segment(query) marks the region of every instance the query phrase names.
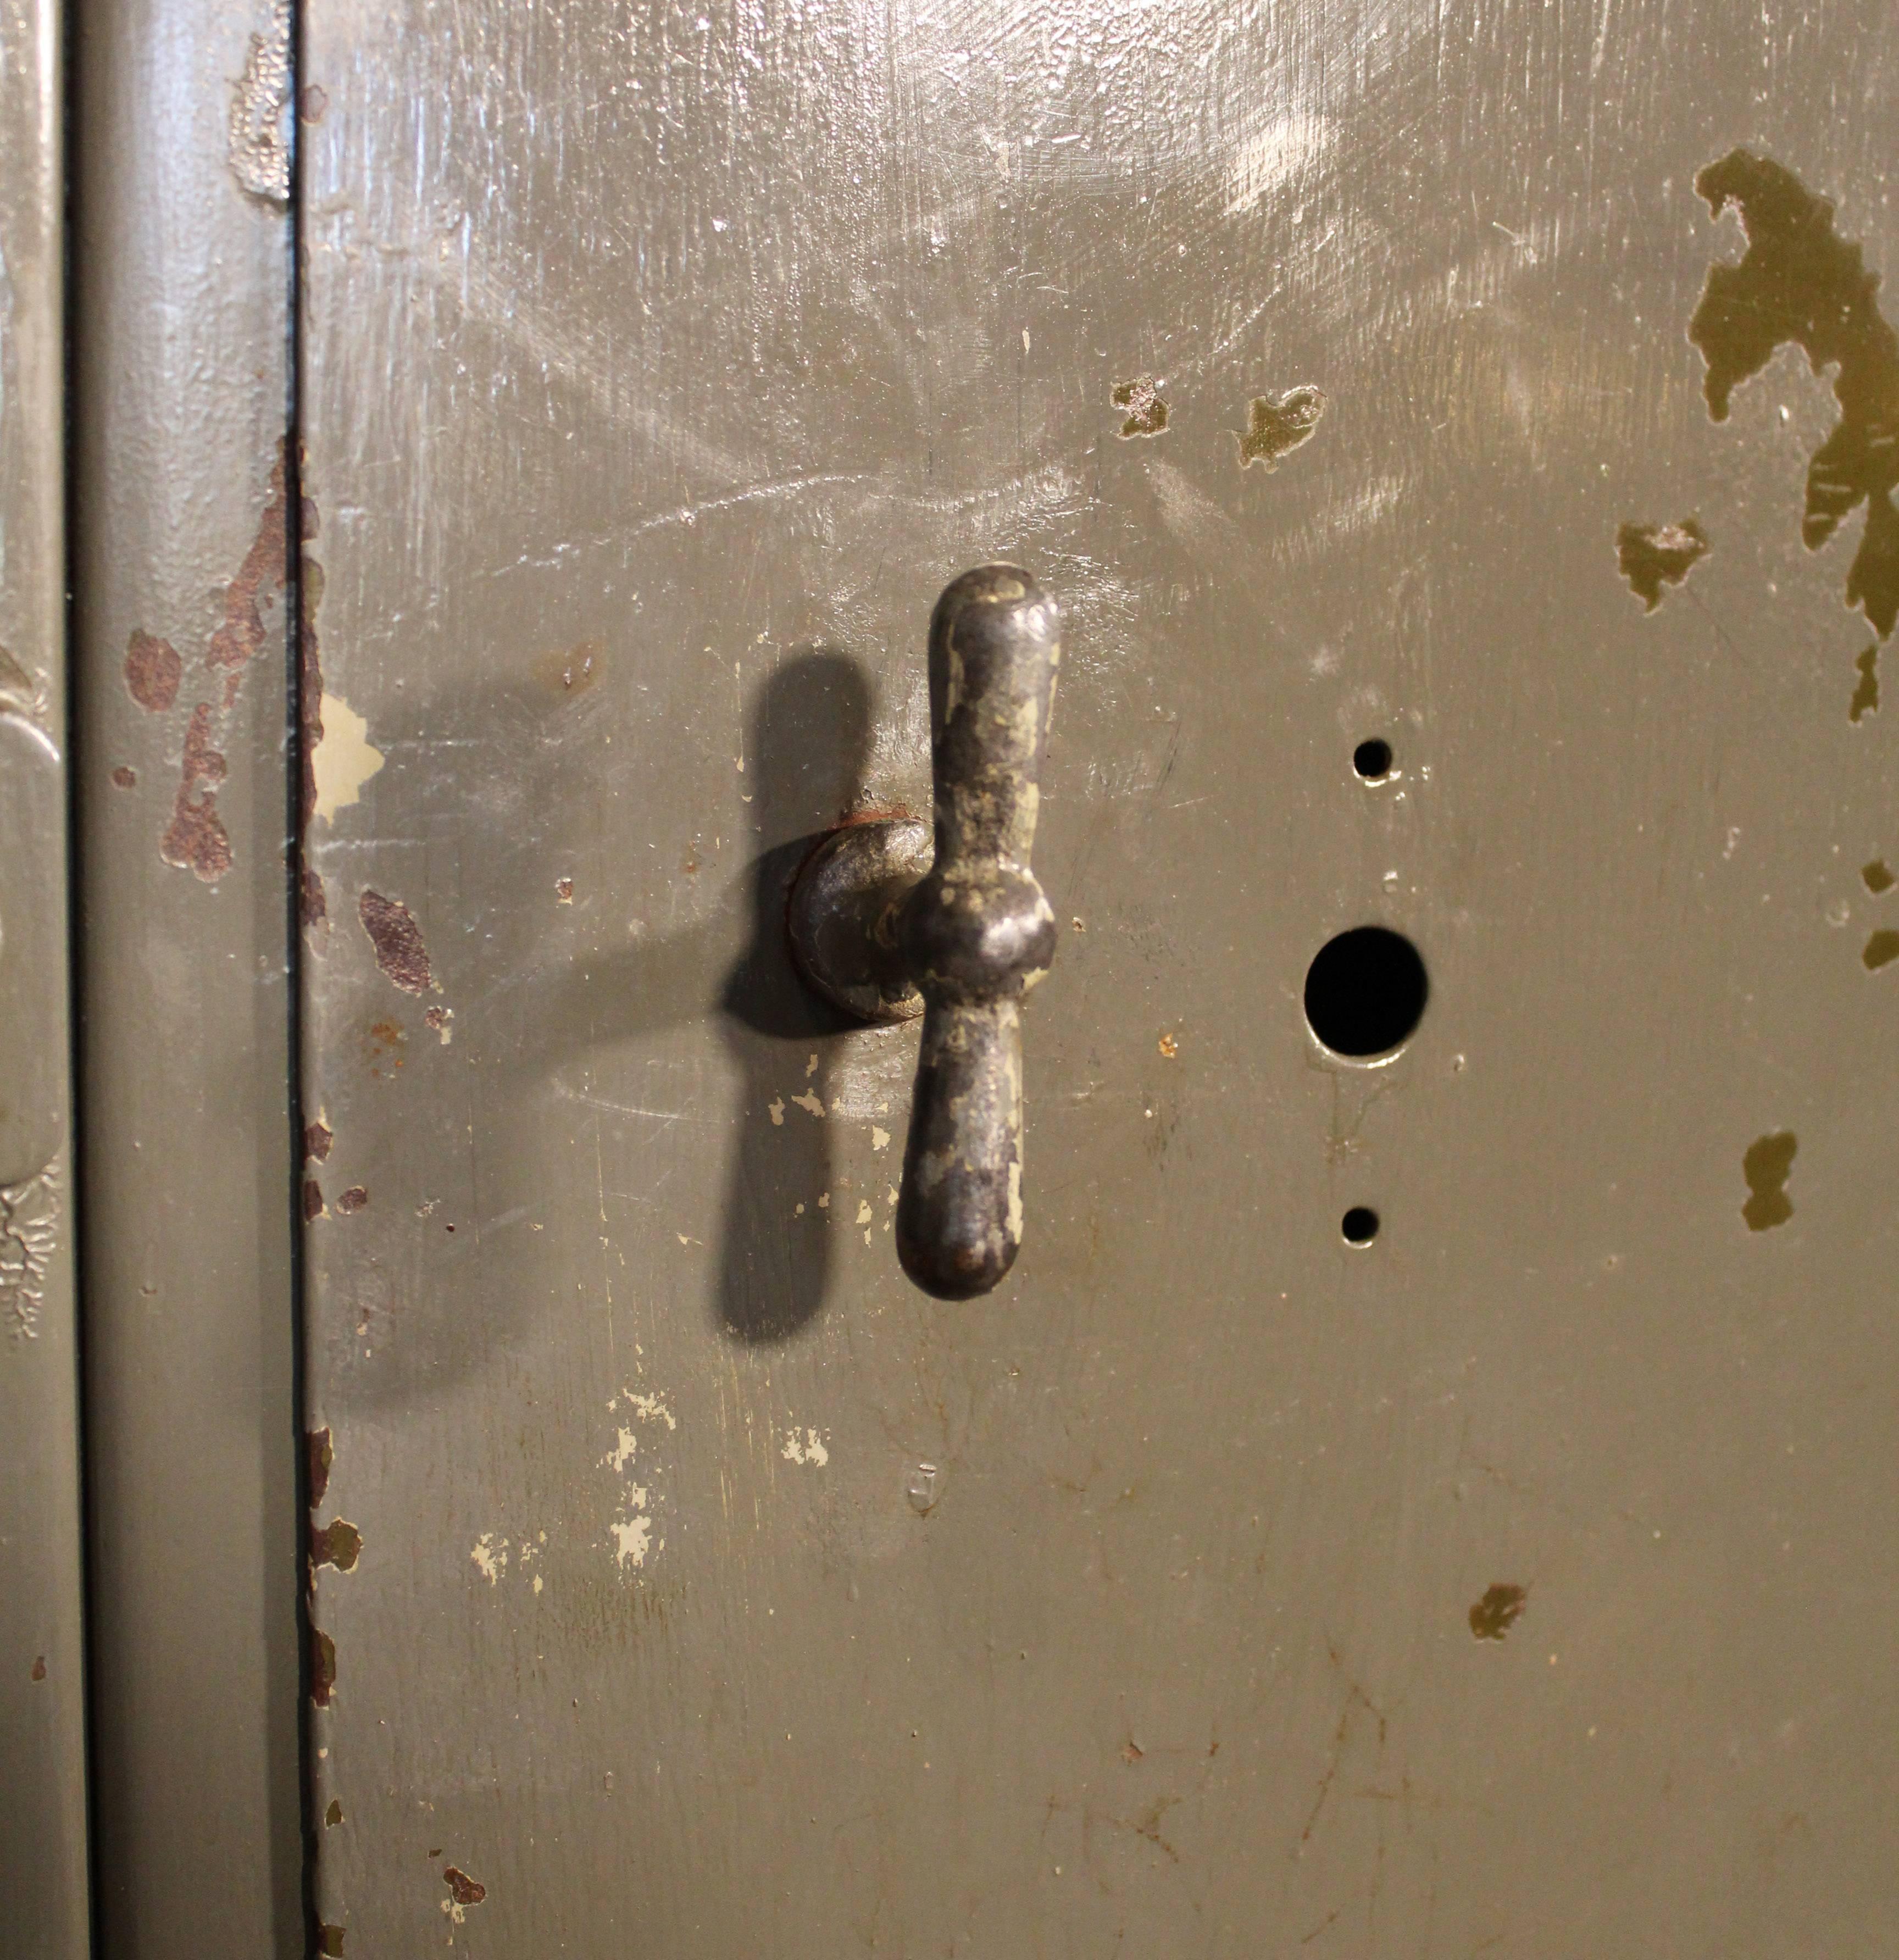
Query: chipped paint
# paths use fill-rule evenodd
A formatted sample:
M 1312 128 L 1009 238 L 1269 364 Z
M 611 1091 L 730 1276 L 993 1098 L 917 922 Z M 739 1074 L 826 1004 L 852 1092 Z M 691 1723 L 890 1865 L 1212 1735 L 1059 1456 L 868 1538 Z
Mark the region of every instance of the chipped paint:
M 215 711 L 209 703 L 199 702 L 195 708 L 186 734 L 179 784 L 170 822 L 161 842 L 160 853 L 162 861 L 176 868 L 191 870 L 202 882 L 214 882 L 231 868 L 235 859 L 228 835 L 217 808 L 217 789 L 228 774 L 226 758 L 212 740 Z
M 1159 393 L 1165 381 L 1150 375 L 1141 375 L 1115 386 L 1111 391 L 1111 405 L 1128 412 L 1117 433 L 1121 440 L 1158 437 L 1168 429 L 1169 418 L 1169 405 Z
M 313 1567 L 329 1567 L 341 1573 L 353 1570 L 360 1557 L 363 1542 L 359 1528 L 348 1520 L 339 1517 L 326 1526 L 313 1529 L 311 1536 L 311 1561 Z
M 510 1541 L 491 1532 L 482 1534 L 471 1550 L 469 1558 L 491 1587 L 496 1586 L 509 1562 Z
M 288 202 L 290 189 L 291 152 L 285 123 L 290 97 L 291 0 L 274 0 L 264 31 L 251 35 L 243 70 L 233 86 L 228 119 L 227 159 L 231 173 L 247 194 L 275 205 Z
M 871 1132 L 871 1144 L 873 1152 L 881 1152 L 888 1147 L 892 1140 L 891 1133 L 881 1127 L 873 1125 Z
M 767 1108 L 771 1125 L 775 1127 L 783 1127 L 786 1106 L 783 1097 L 775 1097 Z
M 1299 386 L 1278 395 L 1256 396 L 1250 401 L 1249 425 L 1244 431 L 1234 431 L 1239 447 L 1239 465 L 1243 470 L 1257 462 L 1271 473 L 1283 458 L 1308 442 L 1315 432 L 1327 406 L 1327 396 L 1315 387 Z
M 365 934 L 370 938 L 379 969 L 397 988 L 418 997 L 436 988 L 426 947 L 418 924 L 404 903 L 365 888 L 358 899 L 358 917 Z
M 793 1426 L 787 1431 L 780 1453 L 784 1460 L 797 1465 L 822 1467 L 830 1461 L 827 1443 L 829 1432 L 820 1433 L 816 1427 Z
M 637 1456 L 637 1439 L 632 1430 L 622 1427 L 618 1430 L 618 1441 L 616 1446 L 603 1460 L 603 1465 L 619 1472 L 624 1472 L 626 1466 Z
M 134 701 L 149 714 L 168 712 L 175 702 L 183 676 L 183 660 L 169 641 L 137 628 L 129 635 L 124 665 L 126 686 Z
M 790 1097 L 790 1101 L 795 1106 L 806 1111 L 815 1118 L 822 1118 L 825 1113 L 824 1103 L 815 1091 L 808 1090 Z
M 1697 519 L 1690 517 L 1679 523 L 1624 523 L 1619 527 L 1616 539 L 1617 566 L 1633 593 L 1643 600 L 1646 612 L 1655 611 L 1664 596 L 1664 587 L 1679 586 L 1710 548 L 1707 535 Z
M 323 696 L 321 733 L 310 756 L 315 784 L 312 816 L 332 823 L 340 810 L 358 803 L 363 787 L 383 769 L 384 753 L 369 743 L 367 724 L 341 695 L 332 692 Z
M 630 1510 L 628 1516 L 610 1522 L 609 1529 L 614 1537 L 616 1561 L 621 1568 L 643 1567 L 652 1545 L 652 1521 L 644 1508 L 650 1494 L 644 1487 L 634 1487 L 626 1495 Z
M 45 1306 L 44 1287 L 58 1240 L 60 1211 L 59 1159 L 32 1178 L 0 1189 L 0 1322 L 11 1343 L 18 1345 L 37 1339 Z

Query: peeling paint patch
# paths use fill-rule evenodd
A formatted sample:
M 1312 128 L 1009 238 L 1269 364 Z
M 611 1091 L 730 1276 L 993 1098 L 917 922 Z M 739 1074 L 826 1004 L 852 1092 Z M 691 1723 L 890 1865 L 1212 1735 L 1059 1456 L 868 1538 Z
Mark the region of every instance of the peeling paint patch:
M 871 1144 L 873 1152 L 880 1152 L 888 1147 L 891 1140 L 891 1133 L 880 1127 L 873 1125 L 871 1134 Z
M 1882 858 L 1875 858 L 1862 867 L 1860 875 L 1868 891 L 1875 896 L 1882 894 L 1892 887 L 1895 881 L 1894 875 Z
M 136 628 L 129 635 L 124 667 L 126 686 L 134 701 L 148 713 L 166 713 L 174 705 L 183 676 L 183 659 L 167 640 Z
M 450 1865 L 444 1868 L 443 1876 L 455 1904 L 464 1908 L 480 1904 L 485 1898 L 487 1888 L 454 1866 Z
M 307 1433 L 307 1451 L 308 1502 L 312 1509 L 321 1505 L 326 1494 L 333 1458 L 331 1430 L 326 1427 Z
M 269 495 L 256 532 L 236 575 L 225 589 L 223 600 L 224 616 L 206 650 L 205 664 L 215 672 L 222 670 L 226 676 L 223 707 L 227 713 L 237 699 L 243 670 L 266 643 L 266 631 L 261 612 L 262 597 L 267 587 L 280 590 L 286 581 L 289 544 L 285 457 L 281 447 L 269 479 Z M 287 0 L 278 1 L 288 22 Z
M 299 883 L 299 916 L 301 925 L 306 930 L 327 920 L 326 894 L 320 875 L 307 865 L 301 869 Z
M 350 1214 L 364 1208 L 369 1204 L 369 1193 L 366 1187 L 358 1185 L 346 1188 L 336 1200 L 336 1208 L 339 1214 Z
M 284 122 L 290 95 L 290 0 L 274 0 L 265 31 L 251 35 L 244 67 L 234 86 L 228 119 L 227 158 L 230 168 L 241 188 L 249 195 L 275 205 L 287 202 L 289 196 L 291 154 Z
M 618 1440 L 616 1446 L 603 1460 L 603 1466 L 610 1468 L 617 1472 L 623 1473 L 628 1463 L 637 1456 L 637 1439 L 634 1430 L 622 1426 L 618 1431 Z
M 1849 707 L 1849 720 L 1856 725 L 1867 713 L 1877 713 L 1881 699 L 1877 673 L 1878 644 L 1869 644 L 1857 658 L 1856 666 L 1858 678 Z
M 1750 1231 L 1759 1232 L 1781 1226 L 1792 1216 L 1794 1208 L 1784 1192 L 1799 1147 L 1794 1132 L 1777 1132 L 1763 1135 L 1750 1145 L 1743 1157 L 1743 1173 L 1751 1194 L 1741 1209 Z
M 311 1559 L 315 1567 L 331 1567 L 340 1573 L 354 1570 L 361 1554 L 363 1540 L 359 1529 L 351 1522 L 339 1518 L 313 1532 L 311 1539 Z
M 314 1706 L 327 1708 L 332 1704 L 337 1673 L 335 1644 L 329 1635 L 313 1627 L 310 1630 L 310 1696 Z
M 320 1186 L 316 1179 L 306 1177 L 303 1185 L 301 1213 L 304 1222 L 307 1224 L 313 1222 L 324 1214 L 325 1207 Z
M 314 792 L 312 815 L 332 822 L 339 810 L 359 803 L 363 787 L 383 768 L 385 756 L 367 741 L 367 724 L 340 695 L 332 692 L 323 698 L 321 738 L 311 752 Z
M 625 1392 L 628 1404 L 642 1420 L 647 1421 L 663 1421 L 669 1430 L 676 1431 L 678 1427 L 676 1418 L 661 1395 L 656 1393 L 637 1393 L 629 1389 Z
M 825 1435 L 814 1427 L 792 1426 L 787 1433 L 780 1452 L 784 1459 L 794 1464 L 824 1466 L 830 1459 Z
M 491 1586 L 497 1585 L 509 1561 L 510 1541 L 491 1533 L 483 1533 L 470 1551 L 470 1559 Z
M 1469 1608 L 1468 1621 L 1473 1637 L 1480 1640 L 1502 1641 L 1526 1608 L 1527 1589 L 1516 1584 L 1498 1583 L 1490 1586 L 1481 1599 Z
M 1618 527 L 1616 542 L 1618 568 L 1634 593 L 1643 600 L 1646 612 L 1655 611 L 1664 596 L 1663 587 L 1679 586 L 1710 548 L 1707 536 L 1697 520 L 1690 517 L 1679 524 L 1624 523 Z
M 1118 433 L 1120 440 L 1157 437 L 1168 428 L 1169 416 L 1169 405 L 1158 392 L 1165 382 L 1151 375 L 1142 375 L 1114 386 L 1111 393 L 1112 405 L 1128 412 Z
M 781 1096 L 775 1098 L 768 1106 L 768 1112 L 773 1127 L 783 1127 L 786 1104 Z
M 418 997 L 435 988 L 428 955 L 418 924 L 404 903 L 367 889 L 361 895 L 358 906 L 359 920 L 373 947 L 378 967 L 396 988 Z
M 333 1141 L 333 1133 L 320 1119 L 306 1125 L 304 1140 L 306 1159 L 317 1162 L 326 1161 Z
M 175 868 L 191 870 L 202 882 L 215 882 L 235 861 L 229 838 L 216 807 L 216 786 L 226 780 L 227 760 L 212 741 L 214 711 L 209 703 L 197 705 L 186 731 L 180 782 L 170 822 L 161 842 L 161 858 Z
M 332 1799 L 326 1809 L 324 1820 L 326 1828 L 335 1828 L 344 1822 L 344 1812 L 339 1800 Z
M 1899 931 L 1881 929 L 1870 934 L 1862 952 L 1862 963 L 1869 972 L 1877 971 L 1899 958 Z
M 1327 397 L 1316 387 L 1302 385 L 1277 396 L 1255 396 L 1250 401 L 1249 427 L 1243 431 L 1235 431 L 1242 470 L 1257 461 L 1271 472 L 1285 457 L 1312 439 L 1327 406 Z
M 651 1548 L 652 1520 L 642 1507 L 649 1499 L 649 1492 L 643 1487 L 635 1487 L 628 1494 L 628 1503 L 632 1507 L 628 1516 L 610 1522 L 609 1529 L 614 1538 L 616 1561 L 623 1570 L 629 1565 L 636 1569 L 643 1566 Z
M 806 1110 L 815 1118 L 822 1118 L 825 1113 L 822 1101 L 815 1091 L 809 1090 L 790 1098 L 794 1105 Z
M 437 1032 L 441 1045 L 445 1046 L 451 1044 L 453 1039 L 453 1010 L 443 1006 L 431 1006 L 424 1014 L 425 1026 Z

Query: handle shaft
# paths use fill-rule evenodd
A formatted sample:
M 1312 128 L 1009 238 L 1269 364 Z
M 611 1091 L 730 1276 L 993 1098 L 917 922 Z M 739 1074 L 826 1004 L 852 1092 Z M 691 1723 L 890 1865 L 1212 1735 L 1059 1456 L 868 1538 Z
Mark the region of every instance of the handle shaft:
M 918 1286 L 941 1298 L 964 1299 L 991 1290 L 1008 1271 L 1020 1246 L 1022 1221 L 1020 1000 L 1051 963 L 1056 922 L 1029 864 L 1039 805 L 1039 770 L 1060 655 L 1058 612 L 1028 573 L 1011 565 L 988 565 L 963 574 L 946 588 L 932 616 L 929 655 L 935 802 L 935 862 L 905 902 L 898 929 L 905 965 L 925 1001 L 925 1016 L 897 1220 L 898 1249 L 904 1268 Z

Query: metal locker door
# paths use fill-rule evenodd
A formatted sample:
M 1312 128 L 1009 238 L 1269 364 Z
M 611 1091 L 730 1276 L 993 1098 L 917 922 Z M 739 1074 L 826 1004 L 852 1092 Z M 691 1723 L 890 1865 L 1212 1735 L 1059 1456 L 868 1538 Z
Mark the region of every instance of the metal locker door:
M 311 2 L 304 167 L 304 1071 L 316 1902 L 325 1952 L 1019 1955 L 1885 1954 L 1899 1910 L 1889 1834 L 1899 1488 L 1887 1446 L 1899 1360 L 1890 1280 L 1899 910 L 1883 656 L 1894 620 L 1891 154 L 1897 30 L 1888 7 L 1423 5 L 752 7 Z M 1030 567 L 1066 621 L 1035 860 L 1062 930 L 1026 1025 L 1023 1253 L 996 1293 L 946 1306 L 903 1280 L 892 1231 L 915 1037 L 844 1024 L 801 987 L 784 949 L 785 880 L 844 815 L 927 804 L 924 622 L 947 579 L 1001 558 Z

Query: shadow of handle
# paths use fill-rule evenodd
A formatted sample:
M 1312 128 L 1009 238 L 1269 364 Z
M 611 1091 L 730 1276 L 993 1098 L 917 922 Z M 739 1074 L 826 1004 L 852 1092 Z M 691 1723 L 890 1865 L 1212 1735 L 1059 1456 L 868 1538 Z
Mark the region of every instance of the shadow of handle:
M 988 565 L 963 574 L 946 588 L 932 615 L 929 656 L 934 793 L 935 861 L 903 904 L 896 931 L 904 965 L 925 1001 L 925 1017 L 897 1220 L 899 1258 L 913 1281 L 937 1297 L 963 1300 L 991 1290 L 1007 1273 L 1019 1248 L 1023 1225 L 1021 998 L 1050 967 L 1056 939 L 1054 917 L 1030 866 L 1039 800 L 1038 775 L 1060 656 L 1058 612 L 1028 573 L 1010 565 Z

